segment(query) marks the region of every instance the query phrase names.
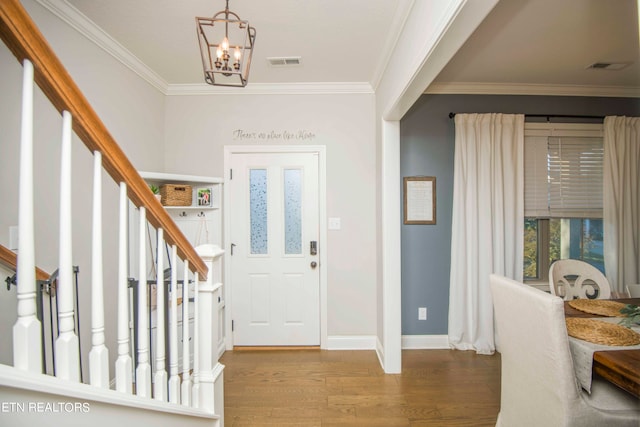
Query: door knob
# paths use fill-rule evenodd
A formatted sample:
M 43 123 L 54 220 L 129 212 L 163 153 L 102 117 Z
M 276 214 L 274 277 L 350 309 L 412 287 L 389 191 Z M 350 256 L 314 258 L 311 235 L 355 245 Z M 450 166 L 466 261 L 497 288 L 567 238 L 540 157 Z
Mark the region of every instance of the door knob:
M 317 267 L 317 263 L 316 261 L 312 261 L 310 264 L 311 268 L 314 269 Z

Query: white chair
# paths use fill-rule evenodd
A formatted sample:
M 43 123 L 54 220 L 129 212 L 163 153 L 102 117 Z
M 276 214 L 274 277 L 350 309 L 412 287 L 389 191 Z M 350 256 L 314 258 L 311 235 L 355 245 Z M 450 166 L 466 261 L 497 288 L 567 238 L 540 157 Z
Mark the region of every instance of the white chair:
M 634 298 L 640 298 L 640 284 L 628 284 L 630 285 L 626 285 L 626 290 L 629 297 Z
M 555 261 L 551 264 L 549 272 L 549 281 L 551 294 L 565 298 L 563 300 L 569 300 L 578 298 L 583 299 L 607 299 L 611 298 L 611 287 L 605 276 L 595 267 L 584 261 L 572 259 L 563 259 Z
M 621 426 L 638 427 L 640 418 L 640 400 L 605 381 L 594 378 L 591 395 L 580 389 L 575 376 L 564 316 L 564 303 L 561 298 L 504 277 L 491 274 L 490 283 L 493 298 L 496 329 L 501 355 L 501 405 L 496 426 L 504 427 L 577 426 L 582 427 Z

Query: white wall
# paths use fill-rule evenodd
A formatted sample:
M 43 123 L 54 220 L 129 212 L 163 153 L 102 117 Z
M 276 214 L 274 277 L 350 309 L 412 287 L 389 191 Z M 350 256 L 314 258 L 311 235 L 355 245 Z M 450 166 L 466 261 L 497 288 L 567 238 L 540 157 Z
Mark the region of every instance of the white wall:
M 300 95 L 226 95 L 171 96 L 166 99 L 166 121 L 165 160 L 166 172 L 216 176 L 223 176 L 223 149 L 224 145 L 295 144 L 325 145 L 327 149 L 327 216 L 341 218 L 341 230 L 329 230 L 328 235 L 328 335 L 376 335 L 376 225 L 375 214 L 376 192 L 374 106 L 374 95 L 368 94 Z M 295 138 L 301 131 L 315 136 L 303 140 Z M 256 135 L 238 139 L 237 130 Z M 285 131 L 294 136 L 288 140 Z
M 71 75 L 134 165 L 140 169 L 161 169 L 163 164 L 164 96 L 112 57 L 58 19 L 32 0 L 22 0 L 23 4 Z M 50 274 L 57 268 L 58 224 L 58 208 L 61 118 L 38 89 L 35 98 L 35 113 L 36 221 L 36 263 Z M 0 145 L 0 243 L 7 246 L 9 238 L 8 227 L 17 224 L 18 160 L 20 92 L 22 68 L 4 45 L 0 43 Z M 81 317 L 84 322 L 91 322 L 89 309 L 91 268 L 90 245 L 92 168 L 92 155 L 78 139 L 74 137 L 73 146 L 73 264 L 80 266 L 81 308 Z M 103 213 L 105 238 L 104 259 L 111 265 L 117 265 L 116 241 L 117 233 L 117 185 L 103 173 L 104 209 Z M 105 268 L 105 315 L 108 320 L 106 336 L 112 362 L 117 354 L 115 345 L 116 271 L 112 268 Z M 82 332 L 83 353 L 88 353 L 90 346 L 90 328 L 85 326 Z M 0 294 L 0 301 L 7 297 Z

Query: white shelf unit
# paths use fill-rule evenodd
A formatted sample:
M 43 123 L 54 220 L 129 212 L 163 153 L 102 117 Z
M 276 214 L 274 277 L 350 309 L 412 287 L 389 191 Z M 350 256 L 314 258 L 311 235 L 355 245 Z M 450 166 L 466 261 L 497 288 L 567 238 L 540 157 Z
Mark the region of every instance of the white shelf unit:
M 224 249 L 223 227 L 222 222 L 223 178 L 214 177 L 139 171 L 140 176 L 150 185 L 155 185 L 159 187 L 164 184 L 188 185 L 192 187 L 192 204 L 188 206 L 163 206 L 189 241 L 194 247 L 204 244 L 214 244 Z M 225 310 L 225 302 L 226 286 L 221 285 L 218 295 L 219 328 L 220 333 L 218 346 L 220 354 L 224 352 Z M 211 187 L 211 206 L 197 206 L 197 189 L 204 187 Z M 214 266 L 215 271 L 211 272 L 219 283 L 224 284 L 221 261 Z M 183 277 L 182 263 L 178 262 L 177 271 L 179 280 Z M 193 311 L 190 311 L 190 329 L 192 328 L 193 318 Z M 179 334 L 182 341 L 182 332 L 180 328 Z M 180 324 L 183 317 L 179 314 Z M 151 244 L 155 248 L 155 241 Z M 165 260 L 165 267 L 169 266 Z M 192 292 L 189 298 L 193 299 Z M 193 348 L 190 356 L 193 356 Z
M 222 178 L 202 176 L 148 172 L 139 172 L 141 176 L 148 184 L 160 187 L 164 184 L 188 185 L 192 187 L 193 196 L 191 206 L 164 206 L 167 211 L 193 246 L 209 243 L 223 247 L 222 224 L 222 190 L 224 181 Z M 211 206 L 197 206 L 197 189 L 205 187 L 211 188 Z

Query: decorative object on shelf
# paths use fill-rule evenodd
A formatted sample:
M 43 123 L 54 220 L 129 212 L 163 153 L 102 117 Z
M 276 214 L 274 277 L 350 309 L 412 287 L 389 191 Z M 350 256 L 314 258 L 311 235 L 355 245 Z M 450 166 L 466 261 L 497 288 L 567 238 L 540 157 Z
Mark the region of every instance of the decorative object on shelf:
M 197 32 L 204 72 L 205 82 L 211 85 L 241 87 L 247 84 L 256 34 L 256 30 L 245 20 L 241 20 L 237 14 L 229 10 L 229 0 L 226 0 L 225 10 L 217 13 L 211 18 L 201 17 L 196 17 Z
M 159 187 L 153 184 L 150 184 L 149 187 L 152 192 L 158 201 L 161 202 L 161 198 L 160 191 Z
M 202 207 L 212 207 L 212 187 L 201 187 L 196 190 L 197 202 L 197 206 Z
M 165 184 L 160 187 L 161 201 L 162 205 L 167 206 L 191 206 L 192 202 L 192 187 L 189 185 L 185 185 Z
M 424 176 L 404 177 L 404 224 L 436 224 L 436 178 Z

